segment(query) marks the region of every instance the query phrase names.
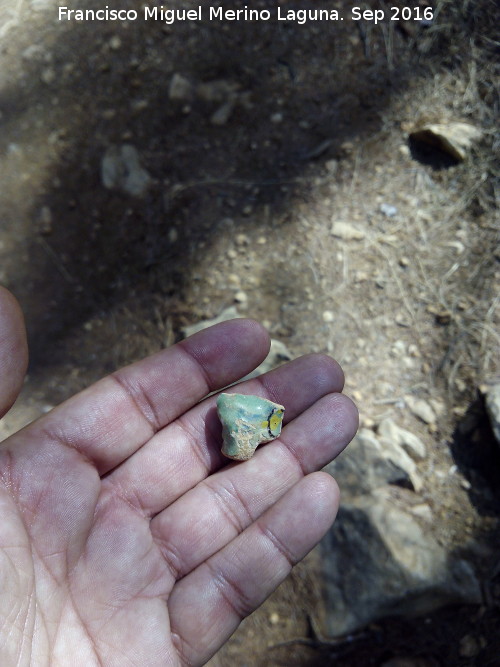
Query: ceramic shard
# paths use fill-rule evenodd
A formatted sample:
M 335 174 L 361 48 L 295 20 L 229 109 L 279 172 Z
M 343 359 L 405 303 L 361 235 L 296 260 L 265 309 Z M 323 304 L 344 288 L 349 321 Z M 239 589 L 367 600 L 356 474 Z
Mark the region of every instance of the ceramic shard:
M 284 410 L 283 406 L 257 396 L 225 393 L 221 393 L 217 400 L 217 411 L 222 424 L 223 445 L 221 451 L 226 457 L 237 460 L 246 460 L 252 457 L 258 445 L 272 440 L 279 436 L 281 432 Z

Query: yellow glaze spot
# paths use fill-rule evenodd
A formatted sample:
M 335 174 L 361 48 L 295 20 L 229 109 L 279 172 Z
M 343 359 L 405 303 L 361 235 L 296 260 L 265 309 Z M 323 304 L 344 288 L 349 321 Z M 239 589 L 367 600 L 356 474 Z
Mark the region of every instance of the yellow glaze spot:
M 282 417 L 282 413 L 281 411 L 277 411 L 270 419 L 270 427 L 271 431 L 275 431 L 281 422 Z
M 262 421 L 261 424 L 261 428 L 263 429 L 267 429 L 268 425 L 268 421 Z

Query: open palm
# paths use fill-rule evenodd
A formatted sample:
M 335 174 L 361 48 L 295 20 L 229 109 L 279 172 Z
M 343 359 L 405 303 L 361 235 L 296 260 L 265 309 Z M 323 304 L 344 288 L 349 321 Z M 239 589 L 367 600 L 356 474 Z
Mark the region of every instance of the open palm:
M 115 373 L 76 396 L 0 444 L 0 663 L 3 667 L 31 665 L 113 666 L 200 665 L 212 656 L 247 615 L 257 607 L 288 574 L 292 566 L 312 548 L 332 524 L 338 505 L 338 489 L 329 475 L 314 471 L 325 465 L 348 443 L 357 426 L 357 413 L 351 402 L 341 394 L 343 375 L 335 361 L 320 355 L 305 356 L 257 379 L 238 385 L 238 392 L 258 394 L 285 405 L 286 424 L 280 439 L 259 448 L 251 461 L 230 464 L 220 453 L 221 431 L 215 409 L 215 397 L 204 397 L 243 376 L 259 364 L 268 351 L 268 335 L 255 321 L 233 320 L 202 332 L 173 347 Z M 16 396 L 24 371 L 26 355 L 22 317 L 12 297 L 0 290 L 0 402 L 4 414 Z

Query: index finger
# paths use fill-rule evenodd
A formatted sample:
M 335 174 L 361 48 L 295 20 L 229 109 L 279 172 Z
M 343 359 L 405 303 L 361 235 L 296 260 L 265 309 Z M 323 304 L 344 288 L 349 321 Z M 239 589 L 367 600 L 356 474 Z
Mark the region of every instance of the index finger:
M 209 393 L 236 381 L 256 367 L 265 357 L 269 349 L 269 337 L 265 329 L 254 320 L 236 319 L 210 327 L 165 350 L 113 373 L 65 402 L 23 430 L 23 440 L 28 435 L 39 438 L 40 445 L 54 443 L 75 448 L 93 463 L 101 475 L 118 465 L 141 447 L 159 430 L 197 403 Z

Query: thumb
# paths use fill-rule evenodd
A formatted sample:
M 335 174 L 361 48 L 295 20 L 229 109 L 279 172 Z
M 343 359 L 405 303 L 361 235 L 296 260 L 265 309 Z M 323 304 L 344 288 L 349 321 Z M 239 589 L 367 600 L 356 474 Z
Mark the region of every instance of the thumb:
M 14 296 L 4 288 L 0 287 L 0 418 L 8 411 L 18 396 L 22 386 L 28 363 L 28 350 L 24 318 L 20 307 Z

